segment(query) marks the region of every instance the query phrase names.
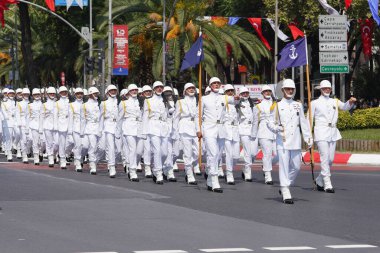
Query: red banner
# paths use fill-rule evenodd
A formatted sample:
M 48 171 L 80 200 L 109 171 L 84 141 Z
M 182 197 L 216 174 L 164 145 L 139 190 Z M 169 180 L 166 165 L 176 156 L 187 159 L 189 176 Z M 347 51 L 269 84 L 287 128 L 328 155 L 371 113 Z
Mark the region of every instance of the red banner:
M 362 19 L 364 20 L 360 20 L 360 24 L 361 36 L 363 48 L 363 53 L 368 59 L 372 54 L 372 38 L 374 25 L 374 21 L 371 19 Z
M 114 54 L 113 52 L 114 57 L 113 64 L 113 75 L 128 75 L 128 66 L 129 62 L 128 53 L 128 26 L 126 25 L 114 25 L 113 28 L 113 45 Z

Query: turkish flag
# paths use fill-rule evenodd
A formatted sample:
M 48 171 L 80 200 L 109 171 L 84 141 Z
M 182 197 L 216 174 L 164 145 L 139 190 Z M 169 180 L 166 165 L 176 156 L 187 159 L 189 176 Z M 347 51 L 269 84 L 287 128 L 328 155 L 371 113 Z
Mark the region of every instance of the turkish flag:
M 374 26 L 374 22 L 373 19 L 367 19 L 359 19 L 360 25 L 361 36 L 363 48 L 363 53 L 368 59 L 372 54 L 372 38 Z
M 345 4 L 346 10 L 349 8 L 352 2 L 352 0 L 345 0 Z
M 47 6 L 51 11 L 55 12 L 55 1 L 53 0 L 45 0 L 45 2 Z
M 18 2 L 15 0 L 0 0 L 0 21 L 2 25 L 3 28 L 5 26 L 4 11 L 9 9 L 8 8 L 9 4 L 15 4 Z
M 260 18 L 248 18 L 248 20 L 251 24 L 257 33 L 260 39 L 267 48 L 269 50 L 271 50 L 271 48 L 268 42 L 265 38 L 262 33 L 262 19 Z
M 304 37 L 304 33 L 298 28 L 293 24 L 289 24 L 288 26 L 292 34 L 294 40 L 295 40 L 299 37 Z

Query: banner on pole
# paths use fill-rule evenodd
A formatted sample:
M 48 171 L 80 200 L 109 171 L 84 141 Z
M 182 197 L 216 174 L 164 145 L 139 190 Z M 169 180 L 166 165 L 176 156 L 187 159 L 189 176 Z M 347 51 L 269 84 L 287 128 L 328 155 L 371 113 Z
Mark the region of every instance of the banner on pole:
M 128 26 L 126 25 L 114 25 L 113 28 L 113 48 L 114 54 L 113 52 L 114 57 L 113 62 L 113 75 L 128 75 L 128 66 L 129 62 L 128 53 Z
M 55 6 L 67 6 L 67 0 L 55 0 Z M 88 1 L 90 0 L 82 0 L 83 2 L 83 6 L 88 6 Z M 71 5 L 72 6 L 79 6 L 77 2 L 75 1 L 73 1 Z

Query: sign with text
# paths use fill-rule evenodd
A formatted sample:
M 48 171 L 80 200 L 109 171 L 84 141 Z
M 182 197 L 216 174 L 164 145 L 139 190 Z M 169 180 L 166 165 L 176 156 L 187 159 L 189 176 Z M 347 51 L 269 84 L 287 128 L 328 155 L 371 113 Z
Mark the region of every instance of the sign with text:
M 338 64 L 348 64 L 348 52 L 346 51 L 342 52 L 320 52 L 319 54 L 320 64 L 333 64 L 331 65 Z
M 126 25 L 114 25 L 113 28 L 113 57 L 114 55 L 113 64 L 113 75 L 128 75 L 128 67 L 129 63 L 128 52 L 128 26 Z
M 319 51 L 347 51 L 347 42 L 320 42 L 319 45 Z
M 319 29 L 319 41 L 347 41 L 347 30 L 345 29 Z
M 236 84 L 234 85 L 235 91 L 236 94 L 240 94 L 240 90 L 242 87 L 246 87 L 249 91 L 250 95 L 251 98 L 255 98 L 261 100 L 263 99 L 263 97 L 261 93 L 262 89 L 262 88 L 264 85 L 265 84 L 249 85 Z M 273 84 L 268 84 L 271 88 L 274 94 L 275 89 L 275 85 Z M 220 87 L 224 89 L 224 85 L 223 85 Z
M 320 73 L 349 73 L 349 65 L 322 65 L 324 66 L 320 66 Z
M 336 28 L 341 29 L 345 29 L 347 25 L 347 16 L 345 15 L 319 15 L 318 19 L 319 27 L 320 28 L 325 28 L 332 29 Z

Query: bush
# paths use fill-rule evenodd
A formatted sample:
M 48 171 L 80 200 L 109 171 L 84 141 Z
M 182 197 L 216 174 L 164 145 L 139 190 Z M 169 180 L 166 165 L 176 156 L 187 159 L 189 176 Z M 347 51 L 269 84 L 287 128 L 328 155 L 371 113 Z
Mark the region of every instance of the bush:
M 376 128 L 380 128 L 380 107 L 376 108 L 364 109 L 359 110 L 355 110 L 352 116 L 349 112 L 345 111 L 340 111 L 337 125 L 338 129 L 342 130 L 351 129 L 355 129 Z

